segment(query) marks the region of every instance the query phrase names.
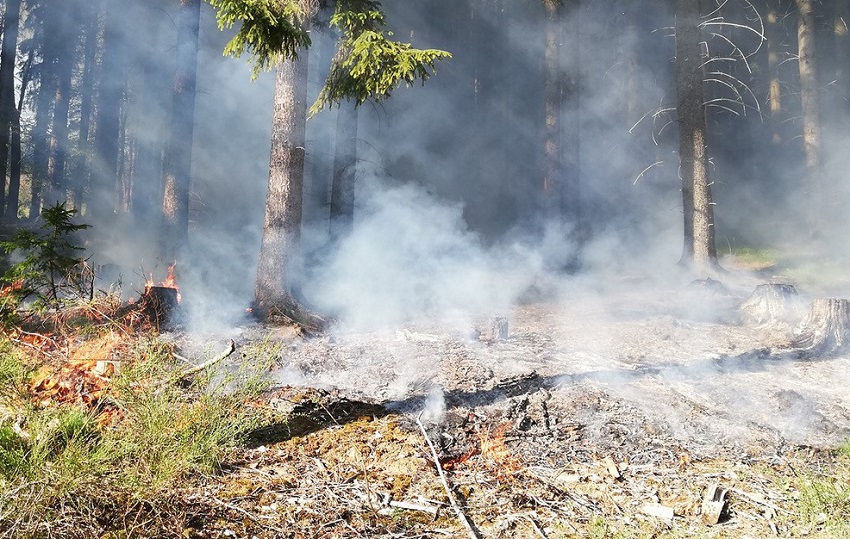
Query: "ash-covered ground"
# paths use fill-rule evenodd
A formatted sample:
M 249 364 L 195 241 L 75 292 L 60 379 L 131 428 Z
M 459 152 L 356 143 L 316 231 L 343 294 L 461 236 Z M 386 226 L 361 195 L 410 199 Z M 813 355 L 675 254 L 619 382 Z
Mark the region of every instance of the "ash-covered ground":
M 347 398 L 382 404 L 395 413 L 423 414 L 423 421 L 448 428 L 472 414 L 511 422 L 516 441 L 536 445 L 535 454 L 563 454 L 558 440 L 578 441 L 591 450 L 638 462 L 648 446 L 675 448 L 700 458 L 773 455 L 790 446 L 836 447 L 850 435 L 850 396 L 842 381 L 850 378 L 850 356 L 803 359 L 788 349 L 794 326 L 753 326 L 742 324 L 738 309 L 759 281 L 750 279 L 733 286 L 718 287 L 683 283 L 663 289 L 638 280 L 608 283 L 604 290 L 561 291 L 559 301 L 529 302 L 505 312 L 453 314 L 439 319 L 429 317 L 392 327 L 362 331 L 335 330 L 320 337 L 302 338 L 285 331 L 257 326 L 233 330 L 237 344 L 269 339 L 280 344 L 279 367 L 271 373 L 279 385 L 334 389 Z M 492 316 L 505 316 L 510 330 L 507 340 L 492 340 L 488 334 Z

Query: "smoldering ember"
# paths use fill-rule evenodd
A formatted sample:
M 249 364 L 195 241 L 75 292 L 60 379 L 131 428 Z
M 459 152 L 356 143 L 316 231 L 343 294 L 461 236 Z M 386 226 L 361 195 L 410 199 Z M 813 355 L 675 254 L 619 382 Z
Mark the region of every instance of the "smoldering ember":
M 0 538 L 568 538 L 850 538 L 850 289 L 850 152 L 850 4 L 843 0 L 492 0 L 433 0 L 421 2 L 258 0 L 3 0 L 0 62 L 0 497 Z

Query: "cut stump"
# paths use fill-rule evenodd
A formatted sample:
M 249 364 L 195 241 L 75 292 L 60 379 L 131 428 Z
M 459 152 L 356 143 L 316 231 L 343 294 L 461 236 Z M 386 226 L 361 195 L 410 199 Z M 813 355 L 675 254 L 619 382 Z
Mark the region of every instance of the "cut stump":
M 154 327 L 159 328 L 165 328 L 172 327 L 175 323 L 179 305 L 178 292 L 176 288 L 160 286 L 148 286 L 140 299 L 142 311 Z
M 795 286 L 790 284 L 770 283 L 759 285 L 745 302 L 741 305 L 740 310 L 744 323 L 750 325 L 768 325 L 780 323 L 792 323 L 798 320 L 802 314 L 799 295 Z
M 791 346 L 803 355 L 808 357 L 819 356 L 829 356 L 841 353 L 850 349 L 850 300 L 846 299 L 826 298 L 819 298 L 812 301 L 809 311 L 796 330 Z

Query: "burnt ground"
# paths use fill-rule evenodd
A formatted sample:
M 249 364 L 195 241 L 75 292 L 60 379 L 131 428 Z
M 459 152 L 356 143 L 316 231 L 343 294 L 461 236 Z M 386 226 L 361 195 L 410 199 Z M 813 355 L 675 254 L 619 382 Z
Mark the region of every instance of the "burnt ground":
M 744 326 L 737 310 L 756 281 L 720 288 L 684 284 L 661 289 L 624 281 L 601 290 L 563 291 L 558 302 L 536 302 L 501 312 L 452 315 L 369 331 L 342 330 L 307 339 L 286 329 L 253 326 L 232 330 L 243 355 L 273 353 L 275 386 L 265 403 L 276 419 L 252 436 L 252 448 L 234 457 L 229 470 L 205 486 L 219 533 L 264 537 L 520 537 L 843 537 L 848 498 L 847 465 L 835 450 L 850 436 L 850 356 L 802 359 L 788 348 L 793 329 L 788 326 Z M 703 522 L 702 496 L 712 485 L 726 491 L 727 504 L 716 526 Z M 472 531 L 466 530 L 448 498 L 419 420 L 434 444 L 459 510 L 471 521 Z M 814 505 L 807 488 L 823 478 L 838 491 L 838 502 Z M 488 333 L 494 314 L 508 319 L 509 338 L 494 341 Z

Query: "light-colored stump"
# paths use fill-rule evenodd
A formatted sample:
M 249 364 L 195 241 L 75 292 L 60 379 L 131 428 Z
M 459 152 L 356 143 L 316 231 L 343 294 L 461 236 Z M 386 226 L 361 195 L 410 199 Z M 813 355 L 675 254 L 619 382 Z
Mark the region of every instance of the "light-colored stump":
M 796 330 L 791 346 L 802 354 L 809 357 L 824 356 L 831 356 L 850 350 L 850 300 L 846 299 L 826 298 L 820 298 L 812 301 L 809 311 Z
M 797 289 L 794 285 L 777 283 L 759 284 L 748 299 L 741 305 L 740 310 L 743 322 L 749 325 L 757 325 L 790 324 L 798 321 L 803 314 Z

